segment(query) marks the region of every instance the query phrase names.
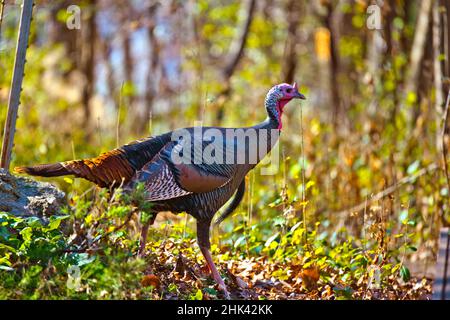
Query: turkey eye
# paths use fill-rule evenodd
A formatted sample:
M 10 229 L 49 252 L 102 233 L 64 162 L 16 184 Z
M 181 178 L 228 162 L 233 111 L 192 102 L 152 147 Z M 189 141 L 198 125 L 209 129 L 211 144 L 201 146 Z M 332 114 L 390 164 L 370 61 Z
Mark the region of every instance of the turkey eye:
M 292 92 L 292 88 L 291 90 L 290 88 L 286 90 L 287 93 L 291 93 Z

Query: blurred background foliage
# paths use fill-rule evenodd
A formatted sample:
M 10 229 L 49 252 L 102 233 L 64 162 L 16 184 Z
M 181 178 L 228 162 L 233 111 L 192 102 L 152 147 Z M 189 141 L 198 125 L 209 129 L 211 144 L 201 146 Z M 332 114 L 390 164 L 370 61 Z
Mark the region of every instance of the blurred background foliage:
M 450 1 L 391 0 L 379 1 L 357 0 L 250 0 L 148 1 L 59 0 L 35 2 L 12 166 L 52 162 L 93 156 L 138 138 L 196 124 L 237 127 L 255 124 L 265 118 L 264 97 L 272 85 L 296 81 L 308 99 L 300 104 L 294 101 L 286 108 L 280 145 L 280 168 L 274 176 L 262 176 L 258 169 L 247 177 L 249 186 L 245 199 L 233 217 L 223 223 L 220 233 L 221 243 L 238 247 L 255 234 L 265 242 L 278 232 L 283 234 L 299 220 L 305 210 L 307 226 L 332 243 L 356 239 L 356 244 L 370 243 L 387 251 L 403 249 L 413 271 L 422 276 L 429 274 L 429 261 L 435 261 L 438 229 L 449 222 L 449 190 L 443 170 L 441 138 L 448 146 L 448 135 L 441 136 L 445 103 L 449 87 Z M 0 125 L 4 125 L 15 50 L 20 6 L 13 1 L 6 1 L 1 30 L 0 55 Z M 98 199 L 98 191 L 84 181 L 60 178 L 53 181 L 74 200 L 88 190 L 87 199 Z M 81 9 L 81 28 L 70 30 L 65 24 L 72 14 L 66 9 L 75 2 Z M 370 29 L 368 7 L 378 3 L 381 29 Z M 181 214 L 173 223 L 184 225 L 184 219 Z M 303 124 L 304 158 L 302 162 L 302 120 Z M 194 222 L 187 218 L 187 225 L 192 227 Z

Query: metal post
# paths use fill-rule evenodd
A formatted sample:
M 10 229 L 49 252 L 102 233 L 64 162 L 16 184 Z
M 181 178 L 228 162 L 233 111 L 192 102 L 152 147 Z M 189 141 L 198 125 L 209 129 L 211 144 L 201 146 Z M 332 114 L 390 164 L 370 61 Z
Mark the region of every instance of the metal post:
M 4 131 L 0 166 L 8 170 L 9 168 L 11 158 L 11 154 L 13 146 L 15 129 L 19 103 L 20 105 L 20 96 L 24 72 L 26 52 L 28 45 L 28 41 L 32 16 L 33 0 L 24 0 L 22 5 L 18 38 L 11 86 L 8 103 L 8 108 L 6 121 Z

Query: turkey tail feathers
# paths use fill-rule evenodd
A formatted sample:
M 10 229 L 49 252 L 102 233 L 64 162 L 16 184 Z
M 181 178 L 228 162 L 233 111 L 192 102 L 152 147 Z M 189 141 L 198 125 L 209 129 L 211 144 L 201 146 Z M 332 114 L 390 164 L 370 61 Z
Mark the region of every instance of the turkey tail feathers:
M 31 175 L 45 177 L 52 177 L 68 175 L 73 175 L 90 181 L 95 183 L 101 187 L 106 187 L 119 186 L 123 180 L 126 182 L 133 176 L 134 170 L 126 159 L 121 151 L 116 149 L 101 155 L 95 158 L 69 161 L 51 164 L 46 164 L 27 167 L 17 167 L 13 170 L 17 173 L 25 173 Z
M 130 181 L 137 170 L 141 169 L 144 164 L 151 160 L 170 139 L 171 134 L 166 134 L 155 137 L 149 137 L 145 139 L 135 141 L 121 147 L 102 154 L 94 158 L 75 160 L 50 164 L 46 164 L 27 167 L 17 167 L 13 170 L 17 173 L 25 173 L 30 175 L 46 177 L 54 177 L 58 176 L 71 175 L 91 181 L 101 187 L 117 187 Z
M 14 168 L 14 172 L 19 173 L 25 173 L 29 175 L 47 177 L 51 177 L 62 176 L 72 174 L 69 170 L 68 170 L 60 163 L 56 163 L 52 164 L 45 164 L 27 167 L 16 167 Z

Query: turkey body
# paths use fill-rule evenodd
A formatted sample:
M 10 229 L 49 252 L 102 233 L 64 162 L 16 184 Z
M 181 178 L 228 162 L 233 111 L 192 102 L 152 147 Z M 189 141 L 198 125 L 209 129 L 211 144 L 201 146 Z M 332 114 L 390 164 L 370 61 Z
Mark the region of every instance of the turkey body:
M 138 254 L 144 254 L 148 229 L 159 211 L 169 211 L 176 213 L 186 212 L 197 219 L 197 238 L 198 244 L 215 280 L 228 299 L 229 295 L 211 256 L 209 235 L 211 222 L 215 214 L 232 197 L 232 201 L 215 222 L 219 223 L 229 216 L 238 206 L 245 192 L 245 176 L 251 170 L 268 154 L 277 141 L 282 127 L 281 118 L 284 106 L 293 98 L 306 99 L 298 90 L 297 85 L 282 84 L 272 87 L 264 100 L 268 119 L 254 126 L 242 128 L 196 127 L 181 129 L 136 141 L 105 153 L 94 158 L 15 168 L 15 172 L 46 177 L 72 175 L 86 179 L 102 187 L 114 188 L 122 186 L 126 192 L 134 189 L 137 184 L 143 184 L 145 200 L 151 203 L 152 219 L 142 226 Z
M 256 150 L 250 147 L 250 138 L 246 139 L 245 144 L 240 146 L 236 135 L 232 141 L 224 139 L 220 152 L 224 155 L 221 162 L 206 165 L 202 162 L 195 167 L 191 166 L 186 170 L 188 175 L 192 172 L 197 171 L 204 174 L 195 181 L 197 185 L 193 188 L 189 186 L 185 187 L 179 171 L 170 156 L 173 149 L 179 142 L 173 140 L 173 133 L 170 132 L 147 141 L 151 144 L 154 139 L 154 144 L 162 147 L 154 155 L 150 161 L 142 166 L 131 179 L 126 187 L 133 188 L 137 182 L 144 183 L 149 193 L 148 200 L 152 202 L 155 213 L 162 211 L 170 211 L 174 213 L 186 212 L 200 221 L 207 221 L 212 219 L 214 215 L 233 195 L 239 187 L 245 183 L 244 179 L 247 173 L 254 168 L 261 159 L 252 155 Z M 265 135 L 267 139 L 257 147 L 266 149 L 261 151 L 261 155 L 267 154 L 276 142 L 278 134 L 272 134 L 271 130 L 276 130 L 272 123 L 268 120 L 255 127 L 239 128 L 242 135 L 246 137 Z M 191 128 L 181 129 L 190 134 L 192 142 L 196 142 L 202 146 L 201 150 L 202 154 L 209 145 L 215 142 L 210 139 L 205 139 L 204 133 L 211 129 L 220 131 L 223 138 L 227 136 L 227 130 L 237 130 L 233 128 L 193 127 Z M 230 152 L 234 155 L 232 163 L 225 163 L 225 155 Z M 211 182 L 208 178 L 212 176 L 221 178 L 217 182 L 221 186 L 214 185 L 216 181 Z M 199 138 L 195 136 L 195 130 L 201 133 L 201 144 Z M 203 192 L 192 192 L 193 189 L 208 190 Z M 244 161 L 238 161 L 239 155 Z M 265 130 L 261 135 L 260 130 Z M 165 171 L 165 174 L 157 174 Z M 195 150 L 190 150 L 194 154 Z M 189 180 L 189 176 L 185 179 Z

